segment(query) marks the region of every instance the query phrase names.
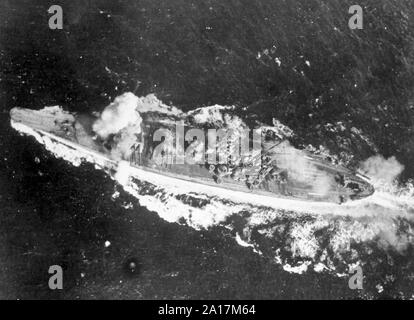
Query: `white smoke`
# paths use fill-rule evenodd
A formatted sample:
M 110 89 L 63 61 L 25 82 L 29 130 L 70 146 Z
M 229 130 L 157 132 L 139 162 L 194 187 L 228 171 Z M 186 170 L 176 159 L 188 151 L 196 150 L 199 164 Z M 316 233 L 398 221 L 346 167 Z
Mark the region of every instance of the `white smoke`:
M 205 107 L 196 109 L 188 112 L 188 115 L 192 117 L 197 124 L 211 124 L 217 127 L 221 127 L 228 123 L 230 119 L 230 115 L 225 112 L 235 109 L 234 107 L 226 106 L 215 105 L 213 106 Z
M 290 178 L 311 185 L 314 192 L 321 195 L 325 195 L 330 191 L 334 181 L 333 177 L 322 171 L 317 169 L 305 156 L 304 152 L 295 148 L 286 140 L 285 140 L 272 150 L 271 155 L 277 162 L 278 167 L 288 170 Z
M 372 179 L 374 184 L 392 184 L 404 170 L 404 166 L 398 162 L 398 161 L 394 156 L 387 159 L 380 155 L 372 156 L 361 164 L 361 170 L 368 176 Z
M 166 116 L 170 116 L 179 118 L 183 116 L 182 111 L 177 108 L 163 104 L 155 95 L 151 94 L 144 97 L 138 97 L 129 92 L 119 96 L 108 106 L 104 110 L 101 114 L 98 120 L 94 123 L 93 128 L 94 132 L 103 140 L 107 142 L 111 145 L 111 153 L 112 157 L 118 160 L 127 158 L 132 154 L 133 150 L 137 145 L 138 135 L 142 133 L 141 125 L 143 121 L 141 115 L 147 113 L 155 113 Z
M 99 119 L 95 123 L 93 126 L 93 130 L 103 139 L 107 139 L 111 134 L 117 134 L 123 129 L 131 125 L 141 124 L 142 120 L 139 113 L 137 111 L 137 107 L 139 99 L 134 94 L 130 93 L 126 93 L 117 97 L 114 102 L 107 106 L 101 114 Z
M 106 140 L 113 134 L 112 148 L 111 152 L 112 156 L 119 159 L 128 157 L 132 152 L 132 146 L 137 142 L 137 135 L 141 133 L 141 127 L 142 119 L 137 109 L 137 107 L 140 99 L 131 93 L 126 93 L 114 99 L 116 100 L 105 108 L 100 117 L 93 125 L 93 129 L 101 139 Z

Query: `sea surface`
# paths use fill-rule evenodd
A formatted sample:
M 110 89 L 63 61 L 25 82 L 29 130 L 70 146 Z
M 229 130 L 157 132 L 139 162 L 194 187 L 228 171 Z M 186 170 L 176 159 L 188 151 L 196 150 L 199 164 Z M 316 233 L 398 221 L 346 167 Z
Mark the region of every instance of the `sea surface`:
M 349 30 L 348 25 L 350 1 L 269 0 L 183 1 L 140 0 L 60 1 L 64 15 L 64 30 L 50 30 L 48 9 L 54 1 L 0 0 L 0 230 L 0 298 L 9 299 L 180 299 L 345 299 L 412 298 L 414 293 L 412 180 L 414 173 L 414 2 L 409 0 L 376 0 L 359 2 L 364 9 L 364 30 Z M 380 155 L 387 165 L 397 162 L 405 168 L 395 182 L 380 186 L 376 199 L 348 211 L 305 212 L 295 209 L 270 212 L 263 208 L 242 208 L 209 223 L 197 223 L 184 212 L 166 213 L 151 211 L 122 185 L 89 163 L 74 167 L 71 162 L 53 155 L 31 137 L 22 136 L 10 127 L 9 110 L 14 107 L 40 109 L 46 106 L 59 105 L 72 112 L 98 112 L 124 92 L 132 92 L 139 97 L 154 95 L 163 102 L 186 111 L 214 105 L 238 107 L 241 117 L 248 115 L 271 126 L 273 117 L 294 131 L 291 143 L 298 148 L 309 147 L 326 150 L 356 169 L 367 158 Z M 48 289 L 48 267 L 60 264 L 64 270 L 64 290 L 57 292 Z M 364 290 L 350 290 L 348 268 L 359 264 L 364 272 Z M 215 199 L 211 203 L 223 213 L 232 205 Z M 208 221 L 212 211 L 205 205 L 200 207 Z M 177 196 L 165 189 L 163 195 Z

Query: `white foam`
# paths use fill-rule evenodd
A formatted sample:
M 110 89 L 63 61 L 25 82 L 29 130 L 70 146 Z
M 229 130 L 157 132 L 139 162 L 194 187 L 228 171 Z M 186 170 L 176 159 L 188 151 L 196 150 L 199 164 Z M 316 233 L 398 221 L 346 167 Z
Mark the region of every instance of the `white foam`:
M 284 270 L 290 273 L 302 274 L 306 272 L 311 264 L 310 260 L 305 262 L 301 263 L 296 266 L 292 266 L 289 264 L 285 264 L 283 267 Z

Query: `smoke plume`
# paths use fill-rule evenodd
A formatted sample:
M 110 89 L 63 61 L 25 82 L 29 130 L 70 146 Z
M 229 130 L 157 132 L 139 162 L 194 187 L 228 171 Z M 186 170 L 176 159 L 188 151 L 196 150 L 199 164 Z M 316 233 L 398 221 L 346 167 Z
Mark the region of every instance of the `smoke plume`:
M 142 119 L 137 109 L 139 101 L 138 97 L 131 93 L 126 93 L 113 100 L 115 101 L 105 108 L 100 117 L 93 125 L 93 130 L 101 139 L 106 140 L 112 136 L 111 151 L 112 156 L 116 158 L 127 158 L 132 152 L 132 146 L 136 143 L 137 135 L 141 133 L 141 127 Z
M 368 176 L 372 179 L 374 183 L 383 183 L 390 184 L 394 182 L 397 177 L 401 174 L 404 169 L 404 166 L 398 162 L 398 161 L 394 156 L 387 159 L 380 155 L 376 155 L 368 159 L 361 164 L 361 170 Z
M 277 164 L 280 168 L 287 169 L 289 173 L 289 176 L 295 180 L 305 183 L 311 186 L 314 192 L 321 195 L 326 195 L 330 190 L 334 182 L 333 177 L 322 171 L 317 169 L 305 156 L 304 152 L 295 148 L 286 140 L 285 140 L 272 150 L 271 156 L 276 160 Z

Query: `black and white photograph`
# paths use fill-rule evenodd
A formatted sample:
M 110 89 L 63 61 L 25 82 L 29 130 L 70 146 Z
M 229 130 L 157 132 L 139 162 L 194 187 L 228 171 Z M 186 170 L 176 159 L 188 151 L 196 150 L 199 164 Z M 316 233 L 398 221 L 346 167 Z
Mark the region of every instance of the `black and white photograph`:
M 414 300 L 414 0 L 0 0 L 0 300 L 110 300 L 159 301 L 152 316 L 191 318 L 200 315 L 239 315 L 254 318 L 261 309 L 256 300 Z M 211 301 L 194 308 L 190 301 Z

